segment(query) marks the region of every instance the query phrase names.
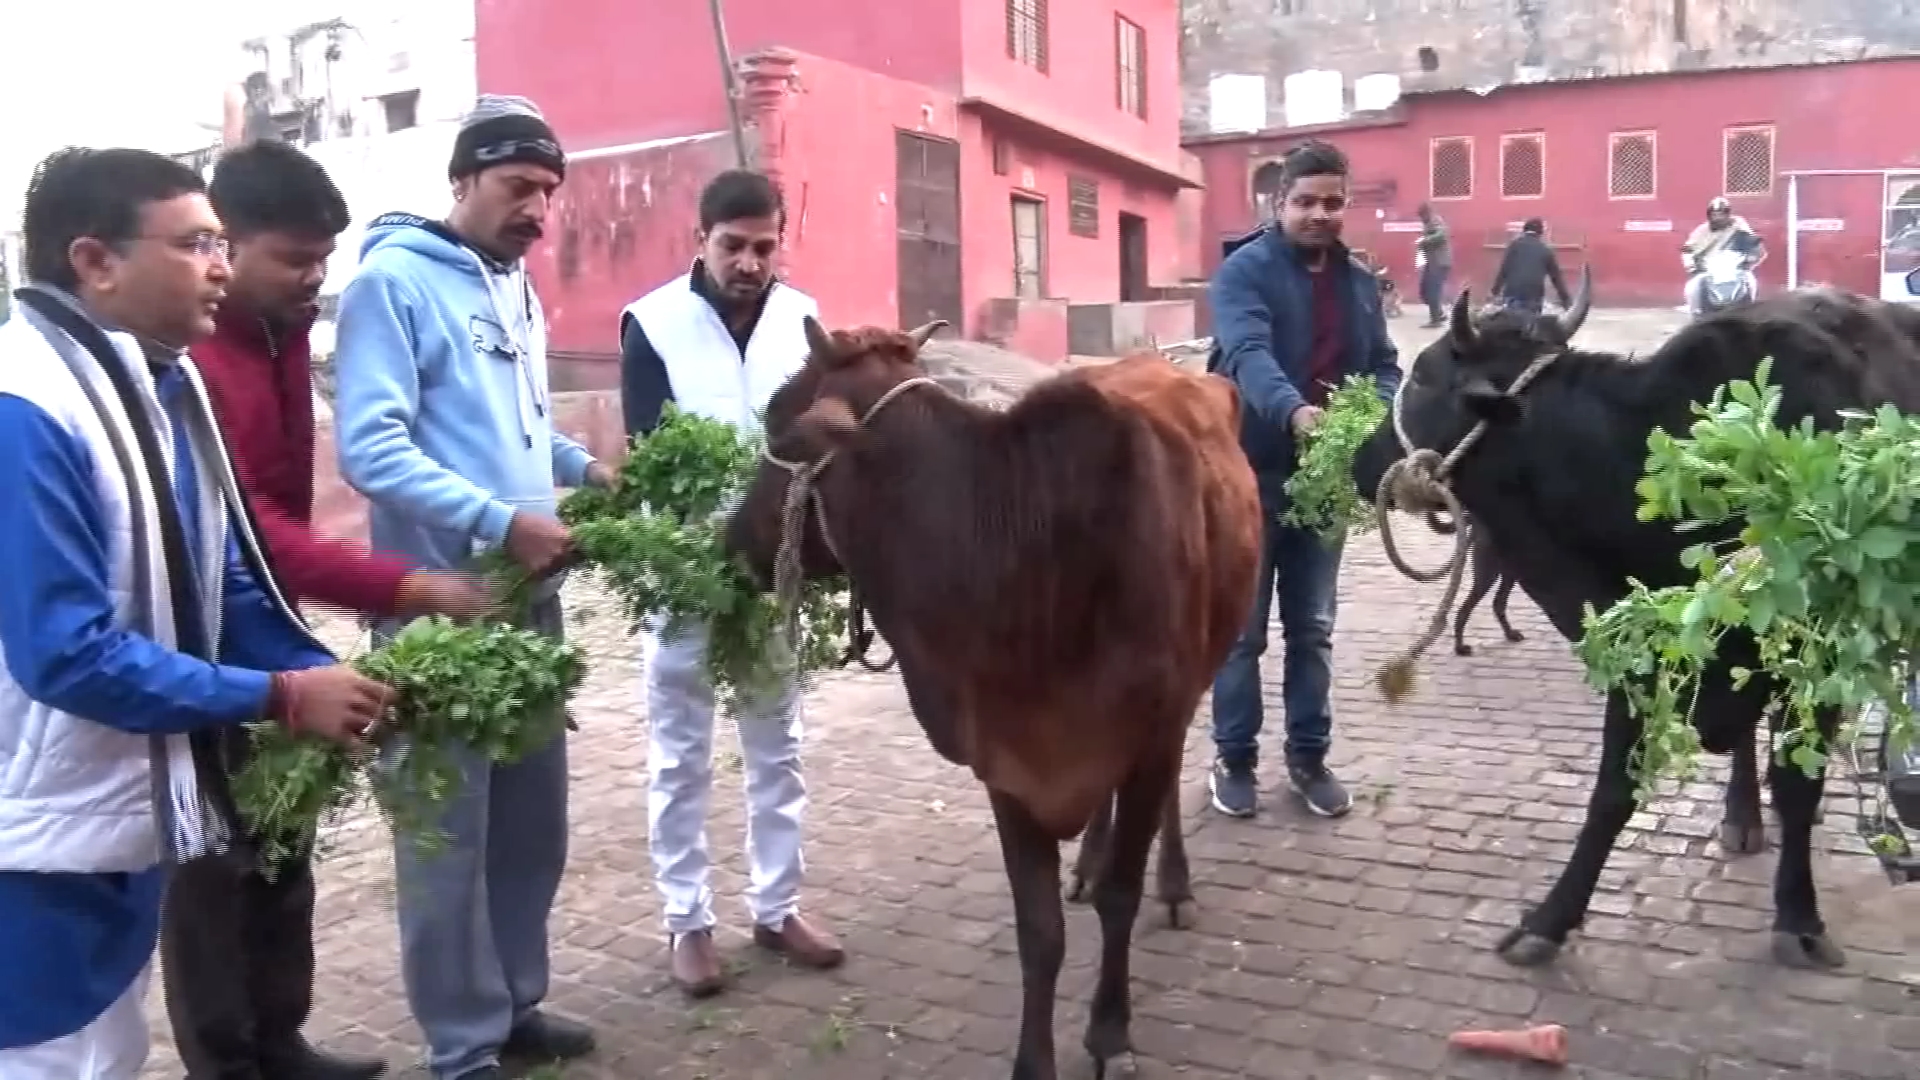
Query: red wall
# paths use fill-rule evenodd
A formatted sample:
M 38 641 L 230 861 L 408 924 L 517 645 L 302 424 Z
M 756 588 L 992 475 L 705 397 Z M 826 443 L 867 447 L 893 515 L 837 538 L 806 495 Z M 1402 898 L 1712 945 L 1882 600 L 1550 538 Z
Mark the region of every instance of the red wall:
M 552 207 L 547 239 L 529 251 L 528 261 L 550 324 L 550 364 L 555 390 L 592 389 L 616 384 L 614 367 L 604 361 L 618 355 L 618 326 L 621 309 L 649 290 L 686 270 L 697 253 L 697 203 L 700 190 L 711 176 L 733 164 L 733 147 L 725 136 L 669 140 L 615 155 L 583 157 L 570 162 L 567 179 Z
M 961 111 L 952 95 L 830 60 L 802 55 L 795 57 L 796 86 L 765 121 L 766 153 L 787 194 L 790 218 L 784 270 L 792 282 L 818 299 L 828 323 L 894 325 L 898 320 L 895 132 L 905 130 L 959 141 L 961 153 L 962 298 L 970 334 L 983 329 L 987 301 L 1013 294 L 1012 193 L 1017 190 L 1047 199 L 1049 294 L 1091 303 L 1117 300 L 1119 271 L 1118 212 L 1136 213 L 1147 221 L 1150 281 L 1171 282 L 1184 267 L 1172 192 L 1144 189 L 1055 146 L 1013 138 L 1010 175 L 994 176 L 990 135 L 979 116 Z M 707 177 L 733 164 L 730 139 L 706 137 L 672 140 L 609 156 L 588 155 L 574 163 L 556 201 L 551 239 L 529 255 L 551 323 L 557 385 L 563 388 L 606 386 L 610 370 L 592 371 L 592 359 L 616 355 L 619 311 L 639 295 L 685 270 L 696 253 L 697 196 Z M 1101 230 L 1098 238 L 1072 237 L 1066 228 L 1066 175 L 1071 170 L 1101 182 Z M 1045 360 L 1065 357 L 1064 327 L 1057 346 L 1035 354 Z
M 1044 74 L 1007 56 L 1005 2 L 946 0 L 959 8 L 965 65 L 960 93 L 1007 103 L 1030 116 L 1077 135 L 1177 168 L 1180 144 L 1181 95 L 1177 52 L 1181 33 L 1177 0 L 1051 0 L 1047 5 L 1049 37 L 1048 71 Z M 1117 104 L 1116 49 L 1116 14 L 1143 28 L 1146 45 L 1147 106 L 1144 120 L 1120 109 Z M 931 11 L 942 5 L 923 0 Z
M 700 0 L 567 0 L 475 0 L 478 86 L 485 92 L 524 94 L 537 102 L 574 151 L 663 137 L 726 129 L 727 109 L 708 5 Z M 735 58 L 776 45 L 859 65 L 884 74 L 951 90 L 957 87 L 961 67 L 960 0 L 917 3 L 854 3 L 832 0 L 725 0 L 729 46 Z
M 1396 122 L 1191 143 L 1188 148 L 1201 159 L 1208 192 L 1203 229 L 1205 266 L 1217 266 L 1220 238 L 1246 230 L 1256 218 L 1249 186 L 1252 169 L 1309 133 L 1339 145 L 1352 157 L 1357 185 L 1393 181 L 1398 191 L 1380 219 L 1370 207 L 1348 211 L 1348 242 L 1380 252 L 1403 289 L 1412 290 L 1412 235 L 1384 232 L 1383 222 L 1408 222 L 1429 191 L 1429 146 L 1433 138 L 1467 136 L 1474 138 L 1474 197 L 1434 202 L 1455 236 L 1455 289 L 1465 283 L 1484 293 L 1500 254 L 1487 238 L 1530 216 L 1543 216 L 1557 241 L 1585 240 L 1585 254 L 1561 253 L 1569 273 L 1585 259 L 1595 270 L 1597 302 L 1618 305 L 1677 305 L 1683 280 L 1677 249 L 1723 184 L 1723 133 L 1728 126 L 1774 125 L 1775 170 L 1920 168 L 1920 125 L 1888 121 L 1895 102 L 1920 102 L 1920 60 L 1904 59 L 1812 67 L 1694 73 L 1507 87 L 1485 96 L 1462 92 L 1409 96 Z M 1801 182 L 1801 216 L 1844 218 L 1843 232 L 1802 234 L 1800 280 L 1826 282 L 1874 295 L 1879 291 L 1882 190 L 1876 177 L 1809 178 Z M 1611 199 L 1607 187 L 1610 132 L 1657 131 L 1656 198 Z M 1501 134 L 1545 132 L 1545 196 L 1534 200 L 1501 198 L 1499 179 Z M 1787 269 L 1786 181 L 1778 180 L 1771 196 L 1733 198 L 1734 206 L 1767 240 L 1771 256 L 1760 271 L 1763 287 L 1781 288 Z M 1672 221 L 1673 232 L 1626 232 L 1625 222 Z
M 1117 301 L 1119 294 L 1119 246 L 1117 216 L 1123 211 L 1146 219 L 1149 282 L 1157 285 L 1176 282 L 1187 265 L 1176 220 L 1174 191 L 1119 177 L 1103 165 L 1091 163 L 1064 145 L 1000 132 L 1012 150 L 1013 165 L 1004 177 L 993 174 L 991 143 L 996 133 L 990 121 L 970 112 L 961 119 L 964 298 L 971 313 L 990 298 L 1013 296 L 1014 270 L 1011 199 L 1016 192 L 1045 201 L 1045 284 L 1047 296 L 1085 303 Z M 1080 237 L 1069 233 L 1067 190 L 1069 173 L 1092 177 L 1099 181 L 1099 232 L 1097 237 Z

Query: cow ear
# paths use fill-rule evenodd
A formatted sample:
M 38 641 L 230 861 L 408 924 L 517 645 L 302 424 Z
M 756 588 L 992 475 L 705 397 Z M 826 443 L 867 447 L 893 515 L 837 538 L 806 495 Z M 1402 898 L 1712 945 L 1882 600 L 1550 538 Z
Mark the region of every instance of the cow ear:
M 1461 393 L 1467 410 L 1475 419 L 1495 423 L 1505 422 L 1517 419 L 1523 412 L 1522 402 L 1496 387 L 1489 379 L 1473 379 L 1463 387 Z
M 859 423 L 849 403 L 843 398 L 832 396 L 818 398 L 795 422 L 807 436 L 818 440 L 829 448 L 838 446 L 859 430 Z

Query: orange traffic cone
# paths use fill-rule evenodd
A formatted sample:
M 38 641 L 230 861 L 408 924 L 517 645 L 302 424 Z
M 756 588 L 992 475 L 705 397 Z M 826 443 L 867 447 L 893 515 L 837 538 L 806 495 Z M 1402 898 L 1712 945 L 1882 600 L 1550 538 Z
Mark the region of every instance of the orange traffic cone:
M 1472 1030 L 1457 1032 L 1449 1038 L 1449 1045 L 1465 1050 L 1533 1061 L 1557 1067 L 1566 1065 L 1568 1061 L 1565 1029 L 1556 1023 L 1519 1030 L 1498 1031 L 1488 1030 Z

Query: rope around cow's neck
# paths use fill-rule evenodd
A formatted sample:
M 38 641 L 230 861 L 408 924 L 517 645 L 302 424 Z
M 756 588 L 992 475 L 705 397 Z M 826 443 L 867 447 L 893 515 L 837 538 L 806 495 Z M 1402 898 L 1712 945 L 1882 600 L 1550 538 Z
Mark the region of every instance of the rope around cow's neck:
M 801 560 L 807 511 L 811 508 L 823 543 L 844 570 L 847 564 L 828 526 L 823 499 L 816 483 L 838 453 L 831 449 L 812 462 L 787 462 L 763 448 L 762 455 L 770 463 L 791 474 L 782 510 L 779 546 L 775 556 L 773 589 L 776 602 L 785 617 L 789 643 L 800 641 L 800 590 L 803 580 Z M 865 626 L 864 608 L 849 570 L 848 645 L 842 663 L 855 662 L 875 674 L 892 668 L 895 658 L 877 665 L 866 659 L 873 635 Z M 887 405 L 908 390 L 921 385 L 942 389 L 937 381 L 927 377 L 913 377 L 888 388 L 859 421 L 861 427 L 869 423 Z
M 1404 395 L 1414 373 L 1409 369 L 1391 403 L 1391 419 L 1403 456 L 1386 470 L 1375 492 L 1375 511 L 1384 549 L 1391 564 L 1408 579 L 1425 584 L 1446 577 L 1445 591 L 1425 630 L 1411 646 L 1379 669 L 1375 684 L 1390 704 L 1402 701 L 1413 687 L 1418 659 L 1445 631 L 1446 622 L 1456 601 L 1476 527 L 1471 523 L 1448 482 L 1460 460 L 1479 442 L 1490 422 L 1481 419 L 1444 458 L 1436 450 L 1415 447 L 1406 430 L 1402 413 Z M 1430 514 L 1444 510 L 1455 524 L 1453 551 L 1445 565 L 1424 571 L 1411 565 L 1400 552 L 1393 533 L 1391 510 L 1396 509 Z M 1558 351 L 1541 354 L 1505 390 L 1506 397 L 1515 397 L 1563 353 Z

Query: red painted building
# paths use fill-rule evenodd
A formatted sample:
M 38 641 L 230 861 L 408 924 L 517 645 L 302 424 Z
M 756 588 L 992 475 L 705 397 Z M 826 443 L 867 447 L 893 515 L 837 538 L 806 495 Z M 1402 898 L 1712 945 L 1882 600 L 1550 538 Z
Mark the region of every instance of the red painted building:
M 1250 228 L 1278 177 L 1277 156 L 1308 134 L 1346 149 L 1354 164 L 1355 204 L 1348 216 L 1349 243 L 1378 253 L 1408 292 L 1413 282 L 1412 249 L 1418 204 L 1430 200 L 1453 231 L 1456 255 L 1455 282 L 1485 293 L 1507 237 L 1527 217 L 1542 216 L 1570 274 L 1582 263 L 1594 268 L 1597 302 L 1614 305 L 1676 305 L 1684 282 L 1678 249 L 1714 195 L 1723 194 L 1768 242 L 1770 257 L 1760 270 L 1763 288 L 1818 281 L 1892 299 L 1908 299 L 1899 276 L 1920 261 L 1920 124 L 1895 118 L 1920 100 L 1920 59 L 1902 58 L 1828 65 L 1665 74 L 1508 86 L 1483 94 L 1467 91 L 1408 94 L 1393 110 L 1330 126 L 1188 140 L 1203 165 L 1207 270 L 1219 263 L 1219 240 Z
M 726 16 L 756 165 L 774 175 L 789 201 L 788 277 L 820 300 L 829 324 L 914 325 L 934 316 L 1042 358 L 1191 333 L 1191 309 L 1154 291 L 1197 272 L 1201 242 L 1197 166 L 1180 149 L 1177 0 L 942 0 L 880 5 L 813 0 L 726 0 Z M 605 384 L 622 306 L 686 268 L 695 251 L 695 197 L 706 178 L 736 162 L 707 5 L 619 0 L 476 0 L 478 76 L 483 91 L 523 94 L 539 102 L 575 159 L 533 267 L 552 317 L 557 377 L 566 385 Z

